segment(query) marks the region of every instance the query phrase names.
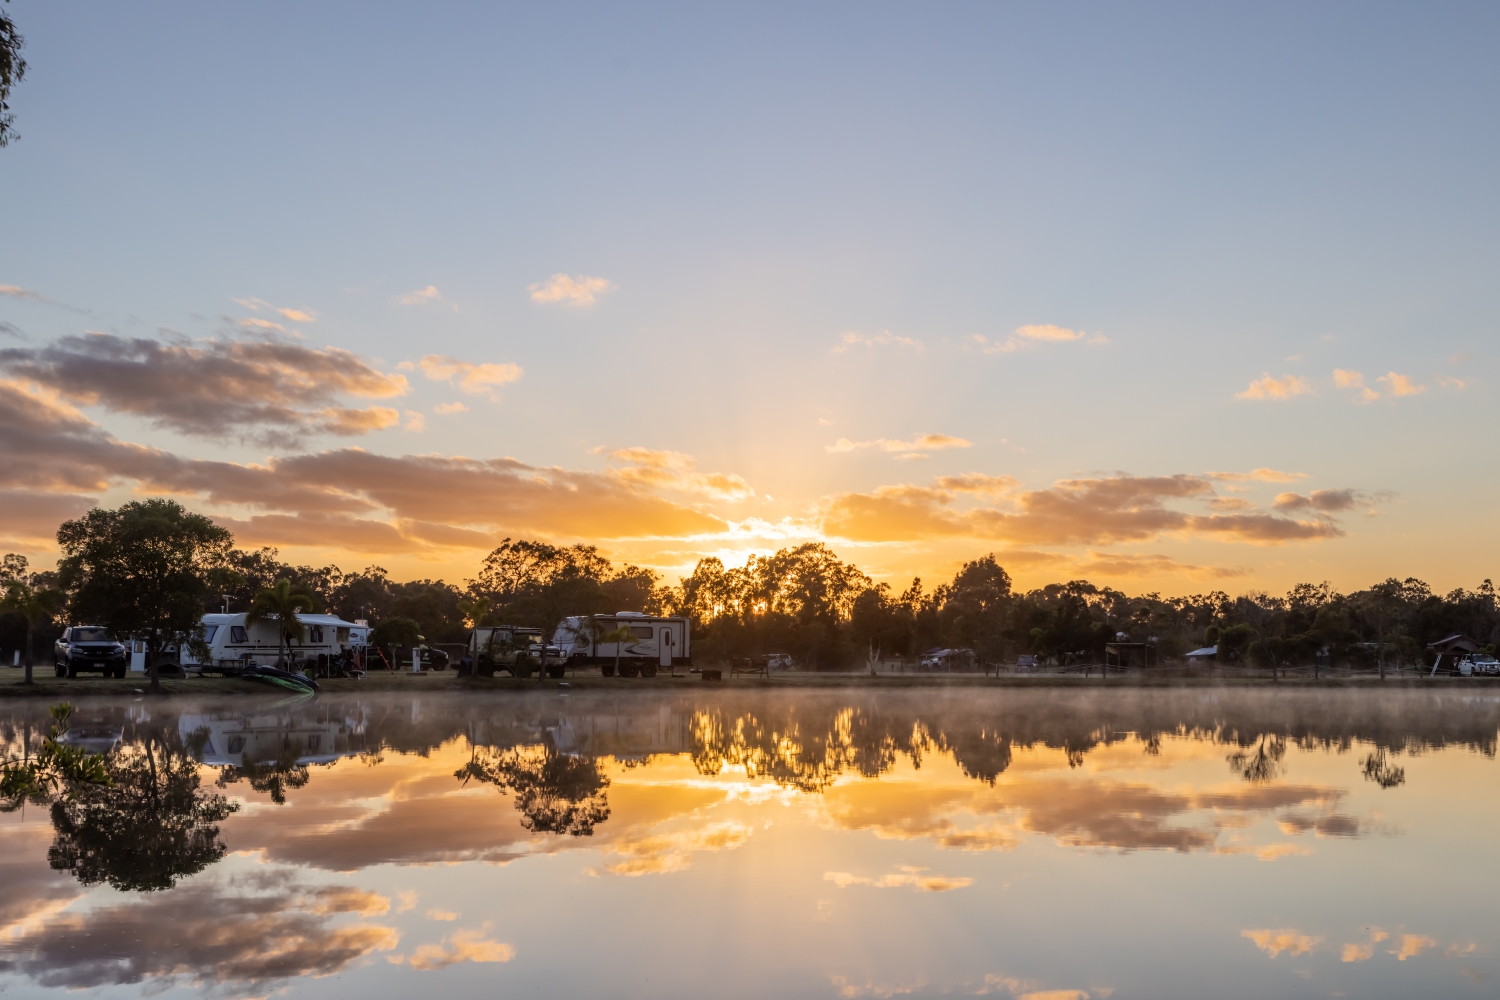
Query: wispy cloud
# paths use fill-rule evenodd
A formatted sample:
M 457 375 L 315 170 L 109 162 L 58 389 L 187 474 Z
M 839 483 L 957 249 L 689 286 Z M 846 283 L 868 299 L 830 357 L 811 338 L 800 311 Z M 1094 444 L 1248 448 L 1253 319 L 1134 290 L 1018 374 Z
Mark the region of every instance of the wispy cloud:
M 1292 472 L 1286 472 L 1265 467 L 1261 467 L 1247 472 L 1207 472 L 1205 477 L 1210 479 L 1229 482 L 1247 482 L 1254 481 L 1272 483 L 1284 483 L 1297 481 L 1308 477 L 1308 473 Z
M 1285 375 L 1279 379 L 1264 373 L 1262 378 L 1251 382 L 1246 390 L 1236 394 L 1236 398 L 1248 400 L 1284 400 L 1295 396 L 1313 393 L 1311 386 L 1301 376 Z
M 555 273 L 545 282 L 528 285 L 531 301 L 542 304 L 559 303 L 576 307 L 590 307 L 596 304 L 600 296 L 617 289 L 616 285 L 602 277 L 579 275 L 575 277 L 564 273 Z
M 89 310 L 59 302 L 40 292 L 19 286 L 6 284 L 0 284 L 0 295 L 55 306 L 76 313 L 88 313 Z
M 281 324 L 268 320 L 252 317 L 246 317 L 238 321 L 239 326 L 246 329 L 264 331 L 285 332 L 285 327 Z
M 835 443 L 825 446 L 825 451 L 829 453 L 847 453 L 865 449 L 874 449 L 885 452 L 899 452 L 910 453 L 926 450 L 943 450 L 972 447 L 972 443 L 962 438 L 944 434 L 927 433 L 919 435 L 910 441 L 895 439 L 879 439 L 868 441 L 853 441 L 847 438 L 840 438 Z
M 0 334 L 24 340 L 27 339 L 24 333 L 17 327 L 13 324 L 6 321 L 0 321 Z
M 940 489 L 994 498 L 1005 496 L 1020 488 L 1020 482 L 1011 476 L 1001 475 L 989 475 L 981 473 L 968 473 L 957 476 L 945 476 L 937 479 L 934 484 Z
M 316 313 L 312 311 L 286 307 L 278 307 L 262 299 L 255 297 L 248 298 L 236 298 L 232 301 L 252 311 L 258 312 L 263 309 L 275 313 L 292 322 L 312 323 L 316 322 Z
M 513 363 L 477 363 L 466 362 L 446 355 L 426 355 L 421 358 L 418 364 L 429 379 L 449 382 L 467 394 L 486 394 L 493 400 L 499 400 L 496 391 L 500 386 L 517 381 L 523 376 L 523 368 Z
M 1091 334 L 1050 324 L 1021 325 L 1003 339 L 993 340 L 981 334 L 975 334 L 970 338 L 986 354 L 1007 353 L 1041 344 L 1081 341 L 1095 345 L 1109 344 L 1108 338 L 1100 333 Z
M 901 347 L 921 351 L 926 347 L 920 339 L 893 334 L 888 330 L 882 330 L 875 334 L 868 334 L 858 331 L 847 331 L 841 334 L 839 341 L 829 352 L 835 354 L 844 354 L 857 347 L 872 348 L 883 346 Z
M 971 886 L 974 880 L 969 877 L 957 877 L 922 874 L 928 871 L 926 867 L 898 866 L 897 872 L 874 877 L 858 876 L 848 872 L 825 872 L 824 878 L 842 889 L 851 886 L 865 886 L 875 888 L 911 887 L 923 892 L 944 892 Z
M 468 407 L 460 401 L 454 401 L 447 403 L 441 403 L 436 405 L 433 409 L 435 414 L 444 415 L 469 411 Z
M 981 538 L 1027 545 L 1102 545 L 1146 541 L 1166 535 L 1265 545 L 1324 540 L 1344 535 L 1333 515 L 1364 499 L 1353 491 L 1315 491 L 1313 496 L 1286 494 L 1280 511 L 1305 511 L 1306 517 L 1240 511 L 1203 514 L 1173 508 L 1172 502 L 1202 502 L 1214 499 L 1213 483 L 1201 476 L 1181 474 L 1173 476 L 1139 477 L 1120 475 L 1108 478 L 1057 481 L 1048 489 L 1016 492 L 991 505 L 968 509 L 958 508 L 959 492 L 939 484 L 885 486 L 868 493 L 841 493 L 823 500 L 821 528 L 826 536 L 861 542 L 907 542 L 944 538 Z
M 1462 391 L 1468 386 L 1467 380 L 1439 375 L 1434 378 L 1436 382 L 1441 388 L 1455 391 Z
M 678 452 L 637 447 L 610 450 L 608 457 L 614 461 L 626 463 L 626 467 L 609 470 L 611 475 L 631 485 L 696 493 L 717 499 L 736 501 L 753 496 L 755 492 L 741 476 L 731 473 L 701 473 L 696 471 L 696 460 L 691 456 Z
M 441 944 L 428 944 L 419 946 L 410 957 L 409 964 L 412 968 L 421 971 L 437 971 L 462 962 L 487 963 L 508 962 L 515 956 L 515 950 L 511 945 L 485 938 L 484 935 L 490 925 L 486 924 L 483 929 L 460 931 L 444 939 Z M 392 964 L 400 964 L 399 957 L 391 957 Z
M 433 285 L 429 285 L 424 288 L 394 296 L 393 301 L 400 305 L 420 305 L 440 301 L 443 297 L 439 290 Z

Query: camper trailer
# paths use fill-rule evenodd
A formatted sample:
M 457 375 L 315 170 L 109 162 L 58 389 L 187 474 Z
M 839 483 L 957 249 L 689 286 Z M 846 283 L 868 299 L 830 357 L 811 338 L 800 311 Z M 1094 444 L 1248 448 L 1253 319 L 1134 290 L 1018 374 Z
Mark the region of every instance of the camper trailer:
M 562 650 L 568 662 L 574 665 L 598 664 L 605 676 L 613 676 L 617 661 L 621 676 L 655 676 L 657 669 L 691 665 L 690 620 L 685 617 L 655 617 L 636 612 L 618 612 L 612 615 L 576 616 L 564 619 L 554 635 L 553 644 Z M 633 638 L 619 642 L 603 642 L 598 638 L 622 627 L 628 628 Z
M 247 625 L 245 613 L 233 614 L 208 614 L 203 616 L 204 641 L 209 645 L 210 655 L 201 662 L 188 648 L 182 651 L 180 661 L 182 668 L 200 673 L 240 669 L 248 662 L 273 666 L 283 654 L 279 636 L 279 624 L 274 618 Z M 316 663 L 320 654 L 329 657 L 337 656 L 351 644 L 352 635 L 359 630 L 355 624 L 331 615 L 315 614 L 298 614 L 303 633 L 291 641 L 292 669 L 300 669 L 308 662 Z

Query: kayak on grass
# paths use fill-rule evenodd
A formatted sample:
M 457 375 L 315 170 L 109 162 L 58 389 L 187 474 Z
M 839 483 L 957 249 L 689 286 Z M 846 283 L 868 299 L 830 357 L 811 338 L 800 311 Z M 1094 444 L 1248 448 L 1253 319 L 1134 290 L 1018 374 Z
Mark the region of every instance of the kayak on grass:
M 244 668 L 240 674 L 242 678 L 271 686 L 275 686 L 298 692 L 315 692 L 320 688 L 315 681 L 303 675 L 275 667 L 253 664 Z

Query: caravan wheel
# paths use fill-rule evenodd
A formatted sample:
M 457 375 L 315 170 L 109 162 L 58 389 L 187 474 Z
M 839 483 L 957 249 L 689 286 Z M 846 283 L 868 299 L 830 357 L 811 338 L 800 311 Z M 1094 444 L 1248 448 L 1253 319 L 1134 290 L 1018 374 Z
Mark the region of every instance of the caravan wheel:
M 641 668 L 641 673 L 643 677 L 650 678 L 654 678 L 657 673 L 657 665 L 653 663 L 646 663 Z
M 641 669 L 639 665 L 633 663 L 621 662 L 619 669 L 620 676 L 631 678 L 639 676 Z
M 615 667 L 613 663 L 606 663 L 600 665 L 601 676 L 606 677 L 613 677 L 615 674 Z

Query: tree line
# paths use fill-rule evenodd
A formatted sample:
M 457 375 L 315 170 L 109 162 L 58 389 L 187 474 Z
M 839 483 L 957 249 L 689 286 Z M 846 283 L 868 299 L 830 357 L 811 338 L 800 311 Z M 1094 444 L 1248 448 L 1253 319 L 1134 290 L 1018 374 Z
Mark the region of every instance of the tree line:
M 1222 591 L 1178 597 L 1134 595 L 1079 579 L 1021 592 L 993 554 L 964 563 L 951 580 L 929 588 L 920 577 L 899 592 L 874 580 L 822 543 L 806 543 L 727 568 L 718 558 L 705 558 L 675 587 L 646 567 L 614 564 L 591 545 L 558 546 L 539 541 L 507 539 L 480 562 L 474 577 L 459 584 L 429 579 L 397 582 L 379 565 L 348 573 L 333 565 L 310 567 L 283 562 L 275 548 L 238 549 L 229 531 L 167 499 L 153 498 L 91 512 L 58 528 L 62 558 L 56 571 L 28 572 L 25 558 L 11 553 L 0 562 L 0 647 L 27 648 L 36 630 L 56 629 L 64 620 L 107 625 L 120 634 L 186 635 L 205 611 L 245 611 L 283 580 L 315 610 L 368 621 L 392 635 L 422 634 L 429 643 L 461 642 L 476 624 L 530 625 L 550 635 L 563 617 L 628 610 L 687 616 L 693 623 L 694 656 L 701 661 L 788 652 L 807 669 L 848 669 L 874 656 L 912 658 L 932 648 L 970 648 L 982 663 L 1006 662 L 1023 653 L 1059 663 L 1100 661 L 1107 641 L 1151 642 L 1167 661 L 1200 646 L 1217 645 L 1220 661 L 1266 667 L 1307 665 L 1318 657 L 1331 666 L 1398 668 L 1430 662 L 1427 644 L 1459 632 L 1493 648 L 1500 639 L 1500 613 L 1492 581 L 1440 595 L 1419 579 L 1391 579 L 1342 595 L 1326 583 L 1296 585 L 1284 597 L 1253 591 L 1234 598 Z

